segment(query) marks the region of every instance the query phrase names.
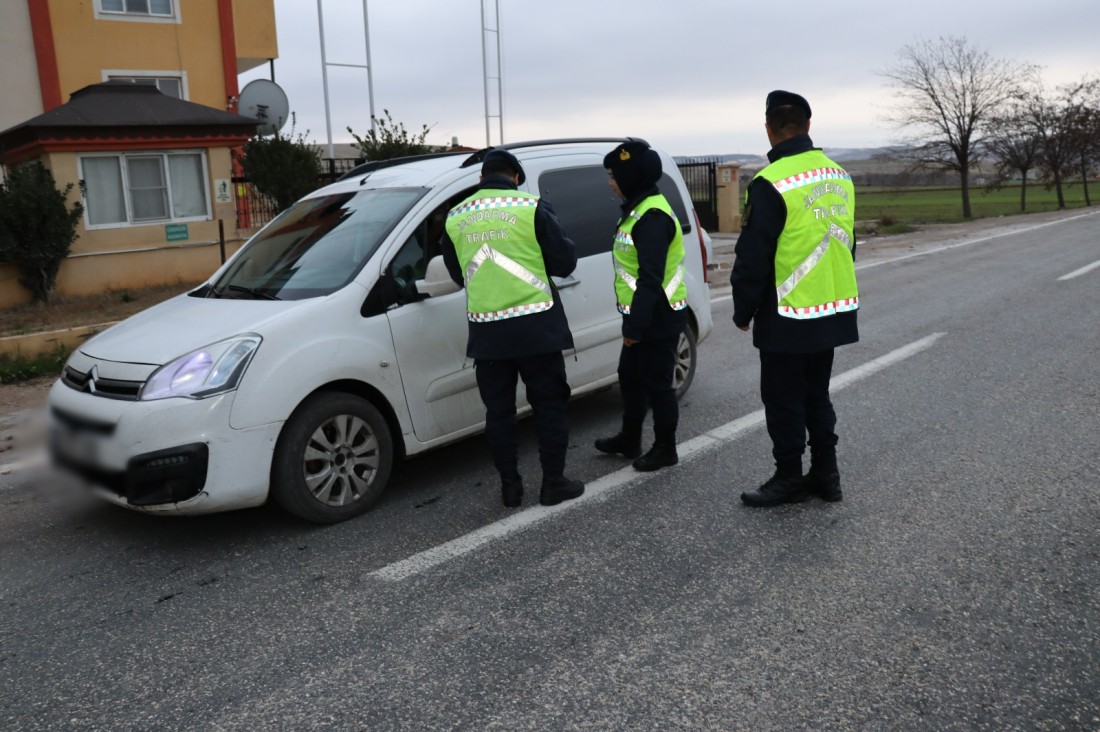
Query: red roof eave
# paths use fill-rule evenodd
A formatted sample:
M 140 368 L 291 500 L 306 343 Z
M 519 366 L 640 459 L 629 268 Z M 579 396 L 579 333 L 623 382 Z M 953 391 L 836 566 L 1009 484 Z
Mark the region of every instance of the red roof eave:
M 241 146 L 251 138 L 251 131 L 221 130 L 206 132 L 182 132 L 177 129 L 174 133 L 163 130 L 136 130 L 128 134 L 90 135 L 85 131 L 40 130 L 36 134 L 0 152 L 0 157 L 5 164 L 13 164 L 50 152 L 97 152 L 165 149 L 186 149 Z

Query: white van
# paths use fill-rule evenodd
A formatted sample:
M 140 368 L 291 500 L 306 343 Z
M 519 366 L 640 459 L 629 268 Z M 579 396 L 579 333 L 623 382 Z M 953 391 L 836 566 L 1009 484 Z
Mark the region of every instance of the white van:
M 394 462 L 473 435 L 484 428 L 484 412 L 466 347 L 465 294 L 448 277 L 439 251 L 445 213 L 476 187 L 483 152 L 415 157 L 367 164 L 299 201 L 260 231 L 199 288 L 144 311 L 89 340 L 73 353 L 49 396 L 54 463 L 88 477 L 101 496 L 119 505 L 147 512 L 193 514 L 258 506 L 272 497 L 290 512 L 314 522 L 336 522 L 366 511 L 384 490 Z M 571 277 L 556 278 L 577 350 L 565 359 L 574 397 L 615 384 L 622 323 L 614 303 L 611 240 L 620 209 L 608 186 L 601 158 L 623 139 L 545 141 L 505 145 L 522 162 L 528 179 L 521 188 L 549 200 L 578 251 L 578 265 Z M 690 324 L 681 339 L 676 379 L 681 393 L 689 387 L 697 364 L 696 346 L 713 327 L 705 278 L 707 243 L 676 163 L 662 152 L 664 174 L 660 183 L 684 229 Z

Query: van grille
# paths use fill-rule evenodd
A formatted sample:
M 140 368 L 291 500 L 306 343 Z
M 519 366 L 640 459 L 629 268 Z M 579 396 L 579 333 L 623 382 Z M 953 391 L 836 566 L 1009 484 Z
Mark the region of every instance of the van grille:
M 67 365 L 62 373 L 62 382 L 67 386 L 75 390 L 106 398 L 130 401 L 137 401 L 139 394 L 144 382 L 140 381 L 130 381 L 105 378 L 98 375 L 97 367 L 93 367 L 88 373 L 82 373 Z

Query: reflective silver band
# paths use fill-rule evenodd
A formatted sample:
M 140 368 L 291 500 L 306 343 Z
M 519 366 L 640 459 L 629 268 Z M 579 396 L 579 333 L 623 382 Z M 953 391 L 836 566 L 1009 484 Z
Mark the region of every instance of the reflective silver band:
M 467 284 L 484 262 L 490 260 L 514 276 L 552 297 L 552 290 L 549 284 L 514 260 L 485 244 L 478 251 L 470 261 L 466 269 L 465 276 Z
M 539 302 L 530 304 L 517 306 L 500 311 L 490 312 L 474 312 L 468 311 L 467 316 L 469 321 L 474 322 L 492 322 L 546 311 L 550 309 L 554 306 L 554 300 Z
M 828 231 L 822 240 L 807 257 L 777 288 L 777 299 L 780 303 L 823 257 L 827 250 L 831 239 L 836 238 L 851 249 L 851 240 L 847 232 L 830 222 Z
M 686 273 L 681 260 L 681 263 L 677 265 L 677 268 L 669 284 L 664 290 L 667 299 L 672 303 L 672 299 L 677 289 L 683 280 Z
M 637 281 L 635 277 L 625 270 L 625 269 L 616 259 L 614 262 L 615 270 L 620 279 L 622 279 L 632 291 L 636 291 L 637 287 Z

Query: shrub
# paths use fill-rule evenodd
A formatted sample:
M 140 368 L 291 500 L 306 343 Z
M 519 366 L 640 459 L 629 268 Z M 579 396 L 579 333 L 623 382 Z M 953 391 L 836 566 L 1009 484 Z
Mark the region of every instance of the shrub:
M 7 179 L 0 187 L 0 260 L 16 265 L 20 274 L 19 283 L 30 291 L 35 302 L 48 302 L 53 292 L 60 265 L 67 256 L 77 236 L 76 229 L 84 210 L 81 202 L 75 202 L 69 209 L 66 198 L 74 186 L 72 182 L 59 192 L 51 172 L 39 161 L 32 161 L 9 169 Z
M 60 374 L 68 357 L 71 353 L 71 349 L 60 345 L 54 352 L 28 357 L 20 355 L 12 356 L 0 355 L 0 385 L 24 381 L 43 376 L 56 376 Z
M 385 119 L 372 116 L 373 127 L 362 137 L 355 133 L 350 126 L 346 128 L 355 140 L 354 144 L 368 161 L 381 161 L 395 158 L 428 153 L 431 149 L 424 143 L 431 128 L 423 124 L 421 133 L 414 135 L 410 134 L 402 122 L 394 123 L 389 111 L 383 110 Z
M 273 199 L 279 211 L 286 209 L 303 196 L 319 187 L 320 159 L 319 152 L 305 141 L 305 134 L 294 135 L 294 115 L 292 114 L 292 130 L 287 136 L 277 132 L 271 137 L 254 136 L 245 145 L 239 160 L 245 175 L 259 192 Z

